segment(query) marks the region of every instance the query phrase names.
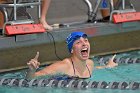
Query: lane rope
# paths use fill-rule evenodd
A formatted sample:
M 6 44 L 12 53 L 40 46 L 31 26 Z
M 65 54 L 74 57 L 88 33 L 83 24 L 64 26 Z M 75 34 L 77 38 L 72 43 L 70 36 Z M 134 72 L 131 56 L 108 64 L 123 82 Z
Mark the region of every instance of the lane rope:
M 119 58 L 115 58 L 114 61 L 117 63 L 123 63 L 127 64 L 140 63 L 140 58 L 136 58 L 126 57 L 128 58 L 121 57 L 117 57 Z M 97 59 L 100 64 L 104 64 L 110 59 L 107 57 L 102 57 Z
M 140 89 L 140 82 L 115 82 L 117 81 L 113 82 L 99 81 L 87 81 L 79 79 L 80 80 L 76 79 L 64 80 L 48 79 L 33 79 L 29 80 L 25 79 L 7 78 L 1 78 L 0 81 L 0 86 L 4 86 L 17 87 L 52 87 L 67 88 L 85 89 L 101 88 L 102 89 L 128 89 L 133 90 Z

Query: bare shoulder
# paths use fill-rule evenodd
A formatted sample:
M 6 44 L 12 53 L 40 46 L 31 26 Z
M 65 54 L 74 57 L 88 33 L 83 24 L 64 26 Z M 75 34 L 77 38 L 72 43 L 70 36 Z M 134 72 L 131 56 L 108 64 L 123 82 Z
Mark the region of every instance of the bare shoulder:
M 44 73 L 50 74 L 61 73 L 66 73 L 69 68 L 69 64 L 67 59 L 65 59 L 61 61 L 56 61 L 56 62 L 48 66 L 39 72 Z
M 66 58 L 62 61 L 60 62 L 67 67 L 69 67 L 71 63 L 72 62 L 68 59 L 70 58 Z
M 93 60 L 89 59 L 85 62 L 89 65 L 93 65 L 94 64 Z
M 55 63 L 53 64 L 64 68 L 68 68 L 69 66 L 70 61 L 69 60 L 68 58 L 64 59 L 62 61 L 58 61 Z

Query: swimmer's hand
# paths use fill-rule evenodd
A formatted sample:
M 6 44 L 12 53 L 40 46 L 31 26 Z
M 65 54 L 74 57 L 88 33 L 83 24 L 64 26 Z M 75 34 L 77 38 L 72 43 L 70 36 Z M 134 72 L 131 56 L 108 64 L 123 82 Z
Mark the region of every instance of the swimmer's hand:
M 99 69 L 108 68 L 112 68 L 118 66 L 118 63 L 116 63 L 115 64 L 114 59 L 116 55 L 115 55 L 108 61 L 107 65 L 101 66 L 97 66 L 94 68 Z
M 39 53 L 38 51 L 36 55 L 36 56 L 27 63 L 27 64 L 29 67 L 30 71 L 31 71 L 35 72 L 37 68 L 38 70 L 40 63 L 39 61 L 38 63 Z
M 108 62 L 106 66 L 106 68 L 112 68 L 118 66 L 118 63 L 115 63 L 114 60 L 115 56 L 116 58 L 116 53 Z

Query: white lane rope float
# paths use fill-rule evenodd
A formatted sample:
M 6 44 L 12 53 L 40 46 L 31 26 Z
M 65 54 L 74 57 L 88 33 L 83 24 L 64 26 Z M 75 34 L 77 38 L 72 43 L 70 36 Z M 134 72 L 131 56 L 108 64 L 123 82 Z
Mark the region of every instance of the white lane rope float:
M 17 87 L 52 87 L 67 88 L 85 89 L 101 88 L 102 89 L 128 89 L 133 90 L 140 89 L 140 82 L 115 82 L 117 81 L 113 82 L 99 81 L 87 81 L 80 79 L 74 79 L 64 80 L 48 79 L 30 79 L 32 80 L 23 79 L 7 78 L 1 78 L 0 81 L 0 86 L 4 86 Z

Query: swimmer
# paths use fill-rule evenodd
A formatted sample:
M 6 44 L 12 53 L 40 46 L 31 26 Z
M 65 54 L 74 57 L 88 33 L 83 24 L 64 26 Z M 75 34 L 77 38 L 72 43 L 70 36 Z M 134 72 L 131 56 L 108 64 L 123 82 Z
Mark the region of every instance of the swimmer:
M 89 59 L 90 51 L 90 43 L 89 43 L 87 34 L 86 34 L 82 32 L 72 32 L 67 38 L 66 40 L 68 49 L 71 54 L 72 55 L 68 58 L 63 59 L 62 61 L 58 61 L 48 66 L 41 70 L 36 72 L 36 69 L 39 68 L 40 63 L 38 59 L 39 55 L 39 53 L 38 51 L 35 57 L 36 58 L 31 59 L 27 64 L 29 68 L 29 71 L 27 73 L 27 78 L 32 78 L 32 77 L 48 75 L 62 74 L 68 75 L 70 77 L 88 78 L 90 78 L 92 74 L 93 69 L 94 69 L 94 64 L 93 60 Z M 106 68 L 112 68 L 118 65 L 118 64 L 113 62 L 114 59 L 116 55 L 114 55 L 109 61 L 107 65 L 103 66 L 99 66 L 95 67 L 95 68 L 99 69 Z

